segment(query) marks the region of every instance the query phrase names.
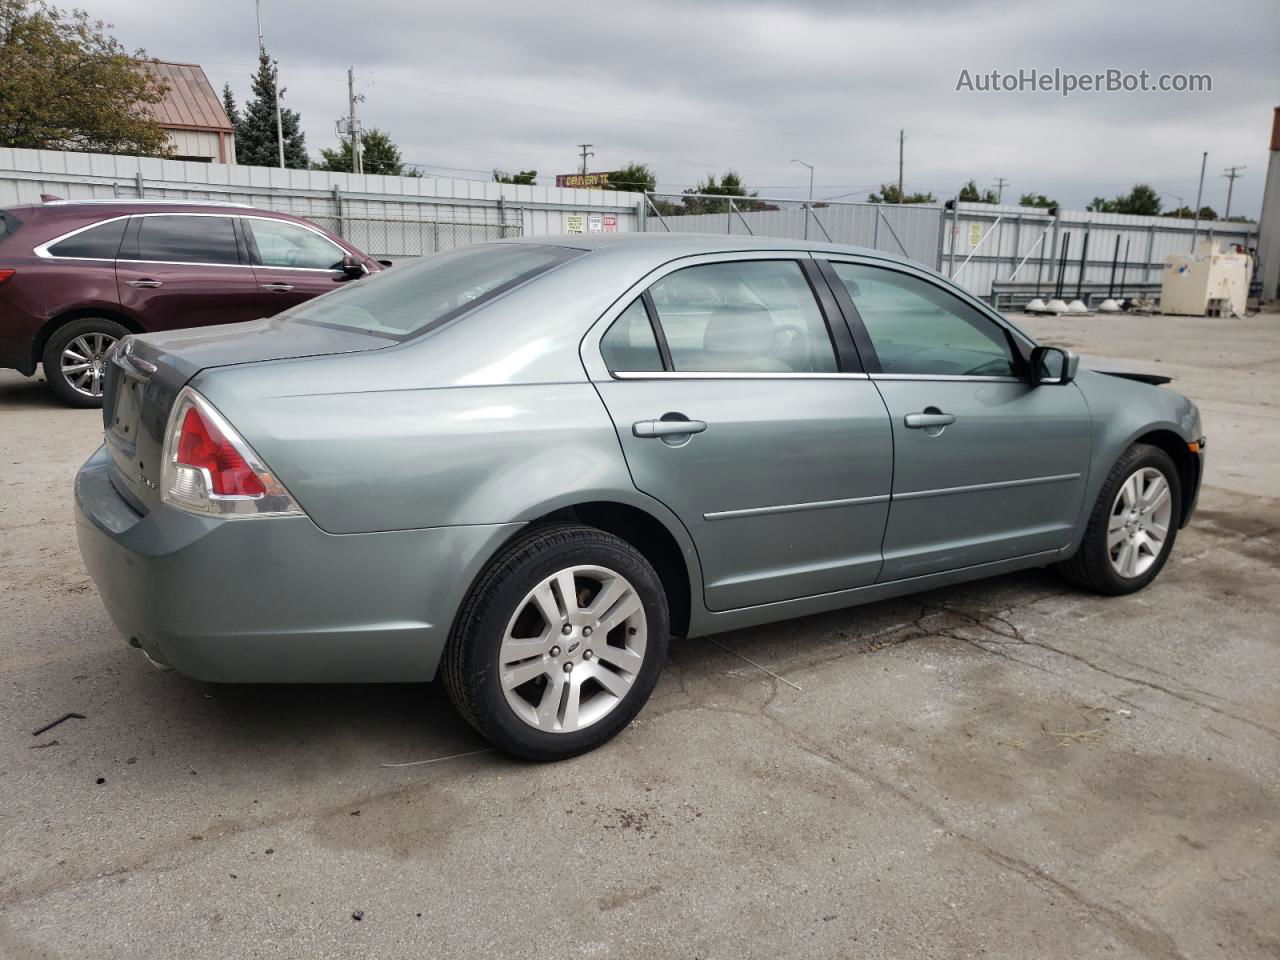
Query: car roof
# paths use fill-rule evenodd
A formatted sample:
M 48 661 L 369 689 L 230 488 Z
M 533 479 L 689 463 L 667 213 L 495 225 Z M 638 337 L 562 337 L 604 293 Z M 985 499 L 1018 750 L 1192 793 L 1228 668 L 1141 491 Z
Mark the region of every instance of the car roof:
M 915 261 L 879 250 L 821 240 L 802 240 L 745 235 L 711 234 L 652 231 L 590 234 L 556 235 L 515 238 L 495 242 L 552 245 L 594 252 L 623 252 L 665 260 L 706 254 L 757 251 L 776 251 L 853 254 L 918 266 Z

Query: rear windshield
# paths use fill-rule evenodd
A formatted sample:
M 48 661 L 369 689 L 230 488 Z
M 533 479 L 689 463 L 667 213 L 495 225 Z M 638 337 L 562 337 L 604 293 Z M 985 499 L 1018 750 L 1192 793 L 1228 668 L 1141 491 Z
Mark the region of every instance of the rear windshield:
M 23 221 L 10 210 L 0 210 L 0 241 L 15 233 Z
M 402 263 L 284 312 L 281 316 L 300 321 L 357 330 L 402 339 L 415 336 L 481 304 L 579 254 L 584 251 L 556 246 L 527 244 L 496 244 L 461 248 L 408 263 Z

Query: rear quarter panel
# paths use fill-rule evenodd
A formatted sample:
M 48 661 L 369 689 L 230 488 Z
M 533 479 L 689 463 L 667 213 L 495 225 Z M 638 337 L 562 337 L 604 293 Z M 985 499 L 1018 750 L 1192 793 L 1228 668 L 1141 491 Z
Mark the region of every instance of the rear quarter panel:
M 322 357 L 218 369 L 198 375 L 192 383 L 222 411 L 278 476 L 318 526 L 329 533 L 351 533 L 530 520 L 560 507 L 590 500 L 645 500 L 632 484 L 612 423 L 592 386 L 587 381 L 414 387 L 397 384 L 391 371 L 407 353 L 393 350 L 349 357 Z M 323 382 L 335 385 L 321 394 L 314 391 Z

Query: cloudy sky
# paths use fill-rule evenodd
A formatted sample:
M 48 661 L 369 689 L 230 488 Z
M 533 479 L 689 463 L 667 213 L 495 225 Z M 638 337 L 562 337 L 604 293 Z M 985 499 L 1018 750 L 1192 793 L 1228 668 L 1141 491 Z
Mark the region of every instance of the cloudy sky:
M 363 123 L 390 131 L 406 158 L 439 175 L 484 179 L 491 168 L 537 169 L 541 179 L 577 169 L 576 143 L 595 143 L 592 169 L 608 170 L 635 159 L 656 169 L 660 188 L 683 189 L 709 173 L 734 168 L 762 195 L 801 196 L 807 189 L 807 172 L 793 157 L 816 164 L 816 196 L 862 198 L 877 184 L 897 179 L 897 131 L 906 129 L 906 187 L 949 197 L 970 177 L 984 187 L 1006 178 L 1005 198 L 1035 190 L 1077 208 L 1096 195 L 1115 196 L 1141 180 L 1164 192 L 1169 208 L 1194 201 L 1202 151 L 1209 151 L 1204 202 L 1222 211 L 1226 196 L 1225 166 L 1246 165 L 1236 185 L 1232 212 L 1256 215 L 1260 207 L 1272 111 L 1280 102 L 1280 2 L 1241 0 L 1225 5 L 1148 0 L 1077 0 L 1059 3 L 956 0 L 637 0 L 587 3 L 519 0 L 409 4 L 377 0 L 262 0 L 267 49 L 279 60 L 287 104 L 301 112 L 310 152 L 337 144 L 333 120 L 346 113 L 346 68 L 355 67 Z M 94 15 L 113 23 L 119 40 L 159 58 L 201 63 L 217 89 L 227 80 L 242 101 L 257 57 L 253 0 L 184 0 L 161 17 L 153 0 L 78 0 Z M 959 76 L 1034 69 L 1092 73 L 1108 70 L 1211 74 L 1212 93 L 957 93 Z

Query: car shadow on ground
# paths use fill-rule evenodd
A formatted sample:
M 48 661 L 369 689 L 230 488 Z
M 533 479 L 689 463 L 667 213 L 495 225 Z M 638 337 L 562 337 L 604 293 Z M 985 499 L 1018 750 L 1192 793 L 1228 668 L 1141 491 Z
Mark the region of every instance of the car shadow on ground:
M 49 388 L 42 375 L 23 377 L 17 374 L 0 378 L 0 407 L 31 409 L 46 408 L 52 410 L 67 410 L 74 409 L 58 399 Z
M 146 750 L 153 756 L 197 767 L 284 769 L 355 773 L 403 764 L 419 765 L 488 749 L 490 745 L 455 712 L 442 683 L 366 684 L 214 684 L 191 680 L 172 672 L 158 673 L 122 651 L 109 656 L 121 685 L 99 710 L 120 709 L 125 715 L 106 725 L 120 740 L 97 745 L 119 755 Z M 762 668 L 802 671 L 808 663 L 838 655 L 871 653 L 883 647 L 885 634 L 900 631 L 906 643 L 918 635 L 910 631 L 925 611 L 968 610 L 992 613 L 1070 589 L 1048 571 L 1030 571 L 876 603 L 692 640 L 673 639 L 667 669 L 683 676 L 706 673 L 769 681 L 767 672 L 736 658 L 745 655 Z M 493 753 L 497 765 L 515 762 Z

